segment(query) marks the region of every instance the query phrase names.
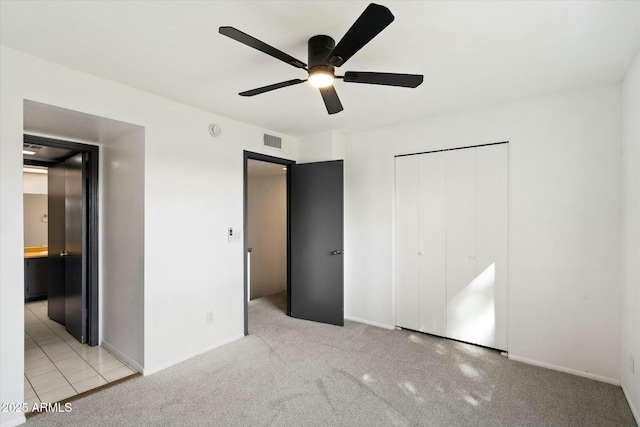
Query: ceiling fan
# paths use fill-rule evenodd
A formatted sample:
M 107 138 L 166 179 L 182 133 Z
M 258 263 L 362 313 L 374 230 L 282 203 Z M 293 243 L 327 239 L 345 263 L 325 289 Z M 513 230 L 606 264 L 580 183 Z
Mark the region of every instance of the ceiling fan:
M 345 82 L 383 85 L 414 88 L 420 85 L 423 81 L 423 75 L 371 72 L 347 71 L 343 76 L 335 75 L 334 69 L 343 65 L 357 52 L 392 22 L 395 18 L 387 7 L 371 3 L 337 44 L 332 38 L 326 35 L 318 35 L 311 37 L 308 41 L 308 61 L 309 65 L 233 27 L 227 26 L 219 27 L 219 33 L 258 50 L 295 67 L 303 69 L 308 72 L 308 78 L 304 80 L 300 79 L 293 79 L 238 93 L 242 96 L 252 96 L 308 81 L 312 85 L 319 88 L 322 97 L 329 114 L 334 114 L 342 111 L 343 107 L 333 85 L 335 79 L 341 79 Z

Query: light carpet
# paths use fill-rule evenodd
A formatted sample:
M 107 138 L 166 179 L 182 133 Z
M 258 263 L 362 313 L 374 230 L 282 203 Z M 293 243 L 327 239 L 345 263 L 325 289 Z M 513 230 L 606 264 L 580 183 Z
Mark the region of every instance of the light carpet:
M 137 378 L 73 402 L 73 411 L 68 413 L 45 413 L 28 420 L 28 425 L 40 426 L 310 426 L 636 426 L 620 387 L 509 360 L 496 351 L 409 331 L 388 330 L 348 321 L 343 328 L 290 318 L 284 314 L 285 294 L 250 302 L 250 335 L 244 338 L 149 376 Z

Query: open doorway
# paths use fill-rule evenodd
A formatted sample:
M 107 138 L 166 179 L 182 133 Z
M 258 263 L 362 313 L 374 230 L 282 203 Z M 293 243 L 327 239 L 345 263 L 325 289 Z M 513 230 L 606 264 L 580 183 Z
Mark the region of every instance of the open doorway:
M 244 151 L 244 246 L 246 256 L 244 266 L 244 314 L 245 336 L 249 333 L 249 309 L 251 273 L 251 256 L 256 257 L 250 244 L 249 219 L 248 169 L 252 160 L 267 163 L 264 168 L 272 168 L 274 164 L 281 169 L 286 166 L 286 213 L 287 223 L 286 256 L 287 264 L 286 309 L 282 303 L 286 315 L 296 318 L 340 326 L 344 326 L 344 249 L 343 208 L 344 202 L 343 161 L 339 160 L 298 164 L 292 161 Z
M 245 335 L 249 334 L 249 304 L 256 304 L 258 300 L 275 306 L 285 314 L 290 314 L 289 278 L 288 223 L 288 169 L 294 162 L 289 160 L 253 153 L 245 152 L 245 222 L 244 226 L 246 255 L 245 270 Z
M 46 206 L 47 212 L 42 213 L 40 220 L 47 226 L 35 228 L 38 222 L 26 220 L 33 215 L 31 209 L 34 196 L 25 195 L 25 262 L 39 267 L 31 269 L 25 268 L 25 300 L 40 298 L 47 299 L 47 317 L 65 326 L 66 330 L 80 342 L 94 346 L 98 344 L 98 167 L 99 146 L 24 134 L 23 155 L 23 164 L 32 168 L 24 172 L 25 183 L 38 182 L 40 188 L 36 191 L 43 200 L 36 204 L 40 209 Z M 41 174 L 33 176 L 36 167 Z M 29 243 L 43 243 L 47 245 L 33 245 Z M 37 240 L 32 234 L 37 231 Z M 42 175 L 46 175 L 46 180 L 42 180 Z M 39 292 L 34 295 L 34 288 Z
M 25 324 L 25 400 L 28 410 L 41 403 L 53 403 L 84 393 L 135 373 L 128 366 L 98 345 L 98 216 L 98 146 L 30 135 L 25 135 L 23 149 L 24 210 Z
M 46 289 L 25 289 L 25 355 L 24 398 L 30 410 L 34 404 L 64 402 L 133 377 L 143 370 L 144 350 L 143 288 L 144 284 L 144 127 L 24 99 L 24 151 L 38 154 L 24 153 L 23 163 L 39 170 L 46 183 L 47 202 L 46 213 L 47 230 L 46 243 L 41 239 L 35 241 L 35 249 L 46 262 Z M 66 283 L 60 294 L 57 316 L 51 309 L 56 296 L 49 279 L 64 265 L 65 275 L 68 263 L 71 271 L 79 271 L 68 295 Z M 69 239 L 70 245 L 66 245 L 68 227 L 80 232 Z M 55 227 L 55 210 L 65 224 Z M 71 228 L 66 223 L 67 213 L 71 214 Z M 38 222 L 45 216 L 43 211 L 37 214 Z M 25 215 L 28 197 L 25 193 Z

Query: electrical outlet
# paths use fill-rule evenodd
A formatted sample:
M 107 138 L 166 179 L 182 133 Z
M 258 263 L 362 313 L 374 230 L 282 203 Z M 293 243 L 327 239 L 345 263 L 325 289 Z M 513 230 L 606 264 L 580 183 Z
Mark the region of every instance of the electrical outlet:
M 635 369 L 634 364 L 634 357 L 633 353 L 629 353 L 629 368 L 631 373 L 634 373 Z
M 209 311 L 207 314 L 207 324 L 212 324 L 214 321 L 214 313 L 213 311 Z

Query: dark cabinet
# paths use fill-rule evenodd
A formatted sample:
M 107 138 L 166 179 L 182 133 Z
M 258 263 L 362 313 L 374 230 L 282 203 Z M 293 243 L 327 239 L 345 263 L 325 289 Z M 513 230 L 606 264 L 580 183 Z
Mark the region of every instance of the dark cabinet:
M 49 272 L 47 256 L 40 258 L 28 258 L 24 260 L 24 273 L 25 295 L 25 302 L 27 302 L 47 298 L 48 280 Z

